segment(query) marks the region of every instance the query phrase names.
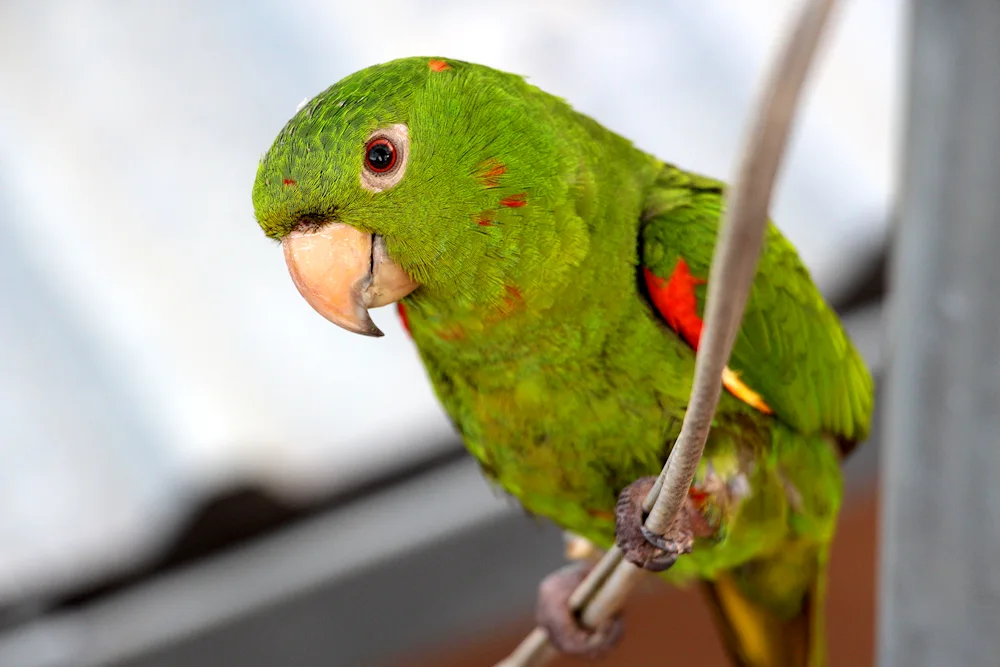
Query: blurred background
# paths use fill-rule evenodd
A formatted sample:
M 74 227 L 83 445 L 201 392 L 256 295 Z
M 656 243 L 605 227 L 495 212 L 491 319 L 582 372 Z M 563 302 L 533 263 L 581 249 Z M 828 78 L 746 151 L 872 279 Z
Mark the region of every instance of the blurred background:
M 348 335 L 317 316 L 295 292 L 279 252 L 254 223 L 249 194 L 259 158 L 300 102 L 357 69 L 404 55 L 436 55 L 474 61 L 521 74 L 662 158 L 701 172 L 728 178 L 759 77 L 796 3 L 785 0 L 466 2 L 457 0 L 154 2 L 4 0 L 0 5 L 0 509 L 0 667 L 197 666 L 487 665 L 502 656 L 530 626 L 536 583 L 563 558 L 560 531 L 528 516 L 482 480 L 433 398 L 415 351 L 389 308 L 373 313 L 385 339 Z M 807 95 L 773 210 L 879 378 L 884 250 L 890 228 L 900 95 L 901 0 L 845 2 Z M 849 497 L 834 557 L 831 608 L 833 664 L 871 664 L 873 628 L 874 516 L 878 444 L 873 439 L 848 464 Z M 625 647 L 609 664 L 660 664 L 650 652 L 671 639 L 692 646 L 695 665 L 721 661 L 699 596 L 655 586 L 635 598 Z

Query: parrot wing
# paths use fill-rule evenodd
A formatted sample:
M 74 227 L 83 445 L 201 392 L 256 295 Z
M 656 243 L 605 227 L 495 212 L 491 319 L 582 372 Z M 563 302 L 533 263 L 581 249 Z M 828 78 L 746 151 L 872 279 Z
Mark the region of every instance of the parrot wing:
M 771 224 L 768 229 L 755 278 L 724 381 L 726 389 L 749 404 L 774 415 L 800 433 L 825 433 L 835 436 L 844 454 L 867 435 L 873 407 L 873 386 L 869 372 L 841 326 L 838 317 L 825 302 L 790 242 Z M 696 350 L 700 334 L 707 279 L 723 207 L 723 183 L 665 165 L 647 197 L 640 232 L 641 278 L 660 317 Z

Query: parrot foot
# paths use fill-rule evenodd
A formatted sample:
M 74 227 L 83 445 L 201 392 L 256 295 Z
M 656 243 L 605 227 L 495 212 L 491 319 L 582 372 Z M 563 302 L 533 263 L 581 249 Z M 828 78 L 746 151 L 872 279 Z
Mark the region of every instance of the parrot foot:
M 604 621 L 595 630 L 584 626 L 576 615 L 569 608 L 569 598 L 591 569 L 592 565 L 577 563 L 565 567 L 547 576 L 540 585 L 536 615 L 538 624 L 546 630 L 553 646 L 563 654 L 597 659 L 603 656 L 619 642 L 623 632 L 621 615 L 617 615 Z
M 661 572 L 671 567 L 679 556 L 693 551 L 694 531 L 692 527 L 692 514 L 697 512 L 687 497 L 666 535 L 660 536 L 652 533 L 644 525 L 645 517 L 642 507 L 644 500 L 656 481 L 656 477 L 643 477 L 625 488 L 620 495 L 616 507 L 616 544 L 622 550 L 624 559 L 637 566 L 652 572 Z

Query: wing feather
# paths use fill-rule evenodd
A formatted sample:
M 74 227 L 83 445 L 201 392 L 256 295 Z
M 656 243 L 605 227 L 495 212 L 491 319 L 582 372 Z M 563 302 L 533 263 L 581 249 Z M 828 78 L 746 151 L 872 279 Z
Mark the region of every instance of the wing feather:
M 873 386 L 870 373 L 846 334 L 835 312 L 826 304 L 794 248 L 774 225 L 770 225 L 750 297 L 729 365 L 751 389 L 759 393 L 779 418 L 803 433 L 825 432 L 849 443 L 867 438 L 873 405 Z M 643 264 L 659 277 L 667 280 L 682 258 L 696 278 L 707 278 L 723 205 L 723 183 L 666 166 L 649 195 L 641 229 L 641 256 Z M 705 285 L 695 287 L 699 316 L 703 316 Z

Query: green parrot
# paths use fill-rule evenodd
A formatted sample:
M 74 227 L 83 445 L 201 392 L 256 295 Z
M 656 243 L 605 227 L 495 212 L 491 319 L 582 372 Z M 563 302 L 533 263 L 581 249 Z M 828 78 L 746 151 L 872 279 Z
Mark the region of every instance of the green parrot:
M 516 75 L 448 58 L 414 56 L 356 71 L 309 101 L 286 124 L 260 162 L 253 190 L 255 217 L 267 236 L 280 242 L 298 292 L 324 317 L 351 332 L 380 336 L 367 309 L 396 302 L 435 391 L 485 475 L 519 500 L 526 510 L 606 548 L 615 542 L 618 495 L 659 472 L 680 430 L 690 392 L 710 264 L 723 206 L 724 184 L 663 162 Z M 842 497 L 841 460 L 869 431 L 874 396 L 870 373 L 790 244 L 772 224 L 731 358 L 711 434 L 672 544 L 657 544 L 672 566 L 659 575 L 672 582 L 703 581 L 734 664 L 760 667 L 825 665 L 822 612 L 826 563 Z

